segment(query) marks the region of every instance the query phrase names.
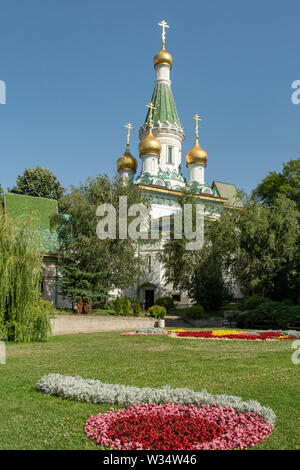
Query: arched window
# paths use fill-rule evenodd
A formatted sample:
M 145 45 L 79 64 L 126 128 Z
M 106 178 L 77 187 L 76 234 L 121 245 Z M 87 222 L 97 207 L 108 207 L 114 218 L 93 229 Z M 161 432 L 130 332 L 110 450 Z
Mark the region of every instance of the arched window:
M 169 146 L 168 145 L 167 161 L 167 163 L 171 163 L 172 165 L 173 161 L 173 147 Z

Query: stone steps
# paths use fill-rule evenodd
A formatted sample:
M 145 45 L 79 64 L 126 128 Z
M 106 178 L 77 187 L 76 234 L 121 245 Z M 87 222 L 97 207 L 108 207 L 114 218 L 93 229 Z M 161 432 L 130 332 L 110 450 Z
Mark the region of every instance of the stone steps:
M 166 317 L 165 315 L 165 327 L 168 328 L 187 328 L 190 326 L 182 317 L 182 316 L 171 315 L 167 315 Z

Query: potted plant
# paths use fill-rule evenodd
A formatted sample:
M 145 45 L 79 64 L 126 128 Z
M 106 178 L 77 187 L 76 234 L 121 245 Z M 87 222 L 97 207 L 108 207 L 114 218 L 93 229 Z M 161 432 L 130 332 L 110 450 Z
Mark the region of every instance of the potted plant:
M 166 314 L 166 308 L 162 306 L 156 305 L 154 305 L 148 309 L 148 313 L 150 316 L 155 318 L 158 319 L 158 327 L 160 328 L 164 328 L 165 326 L 165 322 L 164 318 Z

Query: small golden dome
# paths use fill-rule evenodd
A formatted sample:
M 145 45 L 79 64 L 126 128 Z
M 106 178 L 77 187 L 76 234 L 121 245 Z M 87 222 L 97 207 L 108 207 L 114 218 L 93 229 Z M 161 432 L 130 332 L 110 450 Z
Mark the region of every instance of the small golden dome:
M 130 170 L 134 172 L 135 173 L 137 169 L 137 160 L 133 157 L 129 151 L 129 146 L 127 143 L 125 152 L 117 161 L 117 166 L 118 170 Z
M 187 166 L 192 163 L 202 164 L 202 165 L 206 166 L 208 157 L 207 152 L 201 148 L 198 142 L 198 138 L 196 136 L 196 141 L 194 146 L 186 155 L 186 164 Z
M 139 147 L 139 155 L 148 154 L 160 156 L 161 151 L 162 149 L 161 144 L 153 135 L 151 126 L 149 126 L 149 132 L 147 136 L 140 142 Z
M 170 66 L 171 69 L 172 67 L 173 59 L 171 54 L 166 51 L 163 44 L 163 46 L 162 49 L 156 54 L 153 60 L 154 64 L 154 68 L 157 64 L 166 64 Z

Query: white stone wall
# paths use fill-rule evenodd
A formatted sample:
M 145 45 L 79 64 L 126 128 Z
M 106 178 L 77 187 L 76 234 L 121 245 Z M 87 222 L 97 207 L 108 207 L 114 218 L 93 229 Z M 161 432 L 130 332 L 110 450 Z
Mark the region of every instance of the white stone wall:
M 188 165 L 189 179 L 189 183 L 193 182 L 197 182 L 201 184 L 203 184 L 205 183 L 204 174 L 205 169 L 204 165 L 197 164 L 193 163 L 192 163 Z
M 155 68 L 156 70 L 156 78 L 155 85 L 160 84 L 166 84 L 170 86 L 171 86 L 170 75 L 170 66 L 166 64 L 157 64 Z
M 159 158 L 152 155 L 142 155 L 142 172 L 148 172 L 153 175 L 157 175 L 159 167 L 164 171 L 168 169 L 171 173 L 175 169 L 178 173 L 180 170 L 182 158 L 181 150 L 183 138 L 171 130 L 153 127 L 152 132 L 155 138 L 160 141 L 162 148 L 161 153 Z M 175 186 L 185 186 L 185 183 L 180 181 L 170 180 L 170 184 L 171 188 Z M 172 163 L 168 163 L 168 157 L 169 147 L 172 147 Z M 141 133 L 141 141 L 146 137 L 147 133 Z
M 156 155 L 144 154 L 142 157 L 142 172 L 147 172 L 151 174 L 152 175 L 157 175 L 158 171 L 158 165 L 159 157 L 155 156 Z
M 132 181 L 132 180 L 134 176 L 134 172 L 131 170 L 121 169 L 123 170 L 118 170 L 118 172 L 121 178 L 123 179 L 124 183 L 128 181 Z

